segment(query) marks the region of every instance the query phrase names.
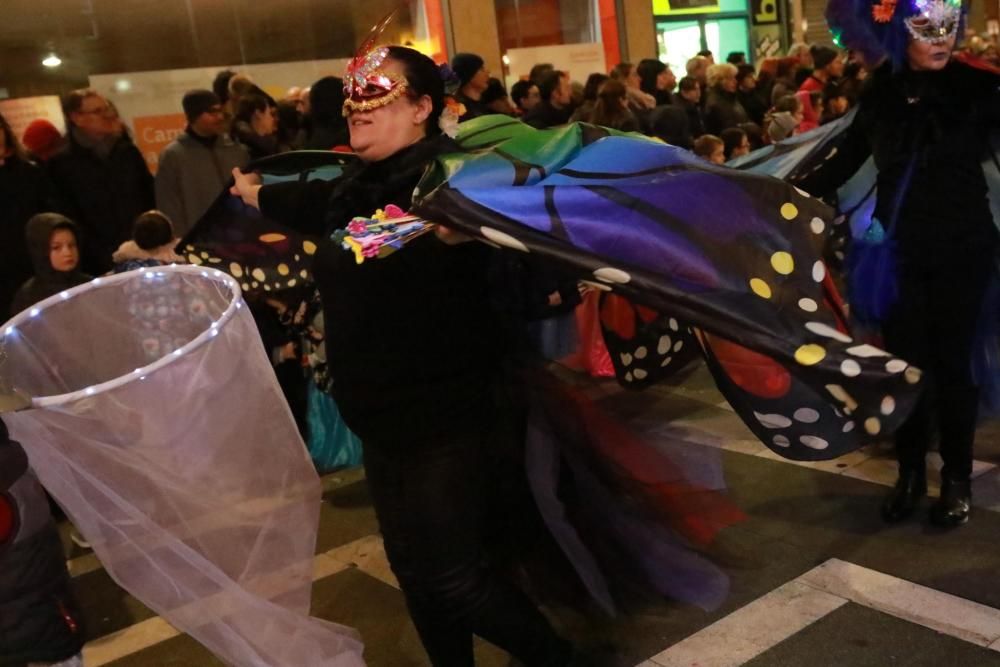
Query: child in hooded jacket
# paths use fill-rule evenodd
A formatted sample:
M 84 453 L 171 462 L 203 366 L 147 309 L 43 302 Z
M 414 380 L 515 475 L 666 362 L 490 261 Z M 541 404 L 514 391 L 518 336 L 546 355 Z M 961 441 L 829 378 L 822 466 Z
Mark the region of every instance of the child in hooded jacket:
M 79 229 L 73 221 L 59 213 L 40 213 L 29 219 L 25 231 L 28 252 L 35 274 L 20 287 L 14 297 L 10 314 L 14 315 L 53 295 L 80 284 L 90 281 L 92 277 L 80 271 Z

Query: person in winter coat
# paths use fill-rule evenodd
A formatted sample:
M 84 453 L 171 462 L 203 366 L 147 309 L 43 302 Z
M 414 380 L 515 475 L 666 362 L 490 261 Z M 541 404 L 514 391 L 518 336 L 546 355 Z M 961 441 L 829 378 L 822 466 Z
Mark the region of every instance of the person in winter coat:
M 465 112 L 458 120 L 463 121 L 494 113 L 482 102 L 482 96 L 489 84 L 490 74 L 482 57 L 472 53 L 459 53 L 452 59 L 451 68 L 459 80 L 460 86 L 455 99 L 464 106 Z
M 80 271 L 79 235 L 77 225 L 67 217 L 57 213 L 41 213 L 34 216 L 28 221 L 25 232 L 27 251 L 34 268 L 34 276 L 25 282 L 15 294 L 11 309 L 12 315 L 62 291 L 91 280 L 91 276 Z
M 84 641 L 80 612 L 73 596 L 60 539 L 45 493 L 29 467 L 27 456 L 20 444 L 10 439 L 5 423 L 0 418 L 0 665 L 82 667 L 81 653 Z
M 846 25 L 844 45 L 888 58 L 869 78 L 854 118 L 835 155 L 795 185 L 815 195 L 830 195 L 871 157 L 877 169 L 877 197 L 873 216 L 893 239 L 898 254 L 895 269 L 898 293 L 881 325 L 886 349 L 913 367 L 885 366 L 888 372 L 909 373 L 912 379 L 924 373 L 927 389 L 895 437 L 899 478 L 882 505 L 882 518 L 894 523 L 911 516 L 927 493 L 926 455 L 935 430 L 940 433 L 939 448 L 943 461 L 941 494 L 930 510 L 930 521 L 944 528 L 966 523 L 971 513 L 971 477 L 979 395 L 971 362 L 988 283 L 994 275 L 998 237 L 991 210 L 982 162 L 991 132 L 1000 128 L 1000 76 L 994 71 L 981 70 L 951 59 L 962 21 L 961 3 L 933 0 L 918 4 L 881 5 L 875 17 L 868 5 L 859 17 L 855 4 L 832 1 L 826 13 L 832 25 Z M 859 20 L 871 21 L 871 30 L 853 32 Z M 877 420 L 864 426 L 872 434 L 879 432 Z
M 56 210 L 55 198 L 50 184 L 42 169 L 28 160 L 18 144 L 9 124 L 0 115 L 0 320 L 4 319 L 10 308 L 13 297 L 19 286 L 33 275 L 32 263 L 25 251 L 25 227 L 28 220 L 34 215 L 43 211 Z
M 757 80 L 753 66 L 744 64 L 737 67 L 737 98 L 749 117 L 751 122 L 762 124 L 769 105 L 767 100 L 757 86 Z
M 707 73 L 709 90 L 705 106 L 705 128 L 708 133 L 719 135 L 725 128 L 734 127 L 750 120 L 745 110 L 737 97 L 737 67 L 727 63 L 710 66 Z
M 72 92 L 65 98 L 63 107 L 69 129 L 66 146 L 46 163 L 46 169 L 65 213 L 79 224 L 83 232 L 82 268 L 89 273 L 103 273 L 111 268 L 111 254 L 118 245 L 129 238 L 132 222 L 139 213 L 154 207 L 153 180 L 142 155 L 123 128 L 119 118 L 106 99 L 90 88 Z
M 174 223 L 176 233 L 182 237 L 190 230 L 215 200 L 228 182 L 232 168 L 245 166 L 250 159 L 246 148 L 232 141 L 226 134 L 225 116 L 222 105 L 215 93 L 207 90 L 192 90 L 185 94 L 182 104 L 188 123 L 187 128 L 161 152 L 156 180 L 156 208 L 164 212 Z M 129 224 L 141 213 L 154 207 L 149 205 L 134 213 Z
M 136 219 L 133 229 L 133 238 L 123 243 L 113 255 L 114 274 L 146 267 L 160 266 L 178 263 L 185 263 L 185 259 L 176 253 L 174 249 L 179 241 L 174 232 L 172 223 L 168 217 L 159 210 L 151 210 L 142 214 Z
M 685 76 L 679 82 L 678 94 L 675 99 L 677 105 L 685 111 L 688 122 L 688 130 L 692 139 L 696 139 L 706 132 L 702 107 L 702 88 L 700 82 L 693 77 Z
M 628 106 L 626 87 L 619 80 L 610 79 L 602 85 L 599 91 L 597 100 L 586 122 L 622 131 L 638 132 L 641 128 L 637 119 Z

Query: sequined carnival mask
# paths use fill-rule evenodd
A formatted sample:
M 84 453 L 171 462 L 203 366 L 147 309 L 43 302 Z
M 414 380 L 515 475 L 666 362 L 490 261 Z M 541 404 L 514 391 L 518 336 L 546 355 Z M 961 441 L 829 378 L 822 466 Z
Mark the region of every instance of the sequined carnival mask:
M 369 111 L 390 104 L 402 96 L 409 85 L 403 75 L 387 71 L 383 67 L 389 55 L 388 47 L 375 48 L 375 43 L 396 13 L 392 12 L 373 27 L 371 32 L 347 67 L 344 82 L 344 96 L 343 115 L 347 116 L 354 111 Z
M 961 0 L 913 0 L 918 13 L 905 19 L 904 23 L 912 38 L 925 43 L 939 43 L 947 41 L 957 35 L 961 14 Z

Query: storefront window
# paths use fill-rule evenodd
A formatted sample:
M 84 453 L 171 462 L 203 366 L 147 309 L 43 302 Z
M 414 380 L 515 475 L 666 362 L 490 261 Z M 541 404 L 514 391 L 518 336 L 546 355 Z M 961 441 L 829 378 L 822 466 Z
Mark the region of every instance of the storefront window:
M 653 7 L 660 60 L 669 64 L 678 75 L 684 75 L 686 61 L 704 49 L 711 50 L 717 62 L 724 62 L 729 52 L 742 51 L 750 62 L 754 56 L 750 43 L 750 16 L 747 0 L 653 0 Z
M 568 71 L 574 80 L 583 81 L 591 72 L 605 72 L 620 61 L 615 0 L 495 0 L 498 33 L 509 86 L 518 79 L 526 77 L 532 65 L 544 62 L 551 63 L 558 69 Z

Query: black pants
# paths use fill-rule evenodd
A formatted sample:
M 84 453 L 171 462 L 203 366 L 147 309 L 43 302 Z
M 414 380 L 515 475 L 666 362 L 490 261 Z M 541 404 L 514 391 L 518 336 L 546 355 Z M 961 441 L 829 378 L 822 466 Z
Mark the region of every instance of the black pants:
M 926 387 L 912 414 L 896 434 L 896 451 L 901 470 L 922 470 L 936 419 L 940 436 L 940 453 L 944 462 L 942 476 L 958 481 L 967 480 L 972 470 L 973 448 L 979 393 L 971 374 L 971 358 L 985 290 L 993 270 L 993 252 L 979 252 L 930 268 L 903 265 L 900 283 L 900 298 L 884 327 L 886 349 L 925 371 Z
M 521 591 L 499 575 L 488 560 L 484 544 L 489 540 L 488 507 L 495 476 L 488 436 L 482 432 L 450 436 L 434 442 L 363 442 L 366 474 L 390 564 L 403 590 L 412 619 L 434 667 L 468 667 L 474 664 L 472 644 L 473 634 L 488 640 L 530 666 L 564 665 L 569 659 L 570 646 L 555 634 L 547 620 Z

